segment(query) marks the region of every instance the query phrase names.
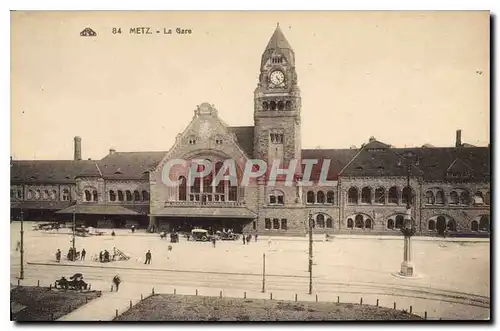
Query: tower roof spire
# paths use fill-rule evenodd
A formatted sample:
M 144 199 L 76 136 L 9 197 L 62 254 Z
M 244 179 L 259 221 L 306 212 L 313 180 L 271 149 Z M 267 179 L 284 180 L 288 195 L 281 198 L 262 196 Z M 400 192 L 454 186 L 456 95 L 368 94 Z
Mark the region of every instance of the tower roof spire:
M 291 47 L 280 28 L 279 22 L 277 22 L 277 25 L 275 30 L 267 45 L 266 50 L 275 49 L 287 49 L 292 50 L 292 48 Z

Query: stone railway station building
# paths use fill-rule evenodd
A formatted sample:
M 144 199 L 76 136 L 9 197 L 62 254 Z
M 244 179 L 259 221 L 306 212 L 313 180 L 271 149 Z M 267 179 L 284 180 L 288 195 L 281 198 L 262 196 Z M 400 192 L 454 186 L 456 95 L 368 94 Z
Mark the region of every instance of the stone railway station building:
M 214 106 L 205 102 L 196 108 L 193 118 L 168 151 L 144 152 L 121 152 L 110 149 L 109 154 L 100 160 L 82 160 L 81 138 L 75 137 L 74 160 L 11 160 L 11 205 L 12 219 L 33 220 L 71 221 L 74 214 L 78 223 L 96 227 L 122 227 L 134 225 L 156 231 L 178 229 L 187 230 L 195 226 L 214 229 L 225 228 L 268 235 L 304 235 L 308 230 L 308 217 L 314 218 L 314 233 L 400 234 L 407 202 L 410 198 L 412 216 L 419 235 L 433 235 L 440 228 L 446 228 L 449 235 L 489 235 L 490 228 L 490 147 L 475 147 L 461 142 L 461 131 L 457 131 L 455 146 L 439 148 L 428 145 L 418 148 L 395 148 L 372 137 L 361 148 L 341 149 L 301 149 L 301 97 L 295 66 L 295 54 L 278 25 L 262 55 L 259 80 L 254 93 L 254 126 L 232 127 L 223 122 Z M 300 170 L 291 187 L 278 180 L 275 186 L 267 186 L 265 175 L 249 186 L 231 186 L 230 181 L 223 181 L 213 188 L 210 175 L 189 185 L 186 172 L 181 168 L 172 168 L 171 177 L 180 183 L 175 187 L 167 187 L 162 180 L 162 170 L 167 161 L 174 159 L 209 159 L 218 171 L 223 160 L 232 159 L 241 165 L 250 159 L 260 159 L 272 163 L 275 159 L 286 165 L 292 159 L 318 159 L 311 175 L 312 186 L 302 186 Z M 319 181 L 322 164 L 330 161 L 326 183 Z M 411 191 L 406 187 L 409 174 Z M 238 178 L 244 169 L 239 168 Z

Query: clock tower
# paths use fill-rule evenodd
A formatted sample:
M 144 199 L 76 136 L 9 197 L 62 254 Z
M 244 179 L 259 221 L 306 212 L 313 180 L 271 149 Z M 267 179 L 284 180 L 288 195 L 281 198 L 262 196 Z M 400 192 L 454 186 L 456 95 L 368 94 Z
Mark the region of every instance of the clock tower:
M 261 58 L 259 81 L 254 93 L 254 145 L 255 157 L 266 161 L 270 167 L 274 160 L 279 160 L 281 165 L 288 164 L 291 159 L 301 159 L 300 111 L 301 107 L 300 90 L 297 83 L 297 74 L 295 68 L 295 54 L 280 28 L 278 24 Z

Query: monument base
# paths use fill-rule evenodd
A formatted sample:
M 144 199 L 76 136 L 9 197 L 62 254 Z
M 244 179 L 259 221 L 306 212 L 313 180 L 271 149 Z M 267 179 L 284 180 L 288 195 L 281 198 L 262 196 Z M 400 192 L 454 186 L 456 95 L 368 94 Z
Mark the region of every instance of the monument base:
M 415 267 L 412 261 L 403 261 L 401 264 L 401 270 L 399 273 L 400 276 L 407 277 L 413 277 L 416 275 L 415 271 Z

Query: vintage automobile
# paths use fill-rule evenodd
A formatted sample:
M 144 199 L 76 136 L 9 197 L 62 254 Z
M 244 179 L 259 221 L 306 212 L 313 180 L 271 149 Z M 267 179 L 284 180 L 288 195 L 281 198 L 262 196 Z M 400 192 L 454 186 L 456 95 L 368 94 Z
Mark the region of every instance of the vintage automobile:
M 54 287 L 56 288 L 60 288 L 66 290 L 70 289 L 73 290 L 86 290 L 88 285 L 87 284 L 83 279 L 83 275 L 81 273 L 77 273 L 70 277 L 70 280 L 67 280 L 64 276 L 60 279 L 55 281 Z
M 206 241 L 210 240 L 212 236 L 208 234 L 208 231 L 204 229 L 193 229 L 188 237 L 188 240 L 193 241 Z
M 238 240 L 240 237 L 240 235 L 232 232 L 217 231 L 217 235 L 220 240 Z
M 33 225 L 33 228 L 35 231 L 40 230 L 48 231 L 49 230 L 58 229 L 60 228 L 60 224 L 57 222 L 50 222 L 46 223 L 40 223 Z

